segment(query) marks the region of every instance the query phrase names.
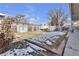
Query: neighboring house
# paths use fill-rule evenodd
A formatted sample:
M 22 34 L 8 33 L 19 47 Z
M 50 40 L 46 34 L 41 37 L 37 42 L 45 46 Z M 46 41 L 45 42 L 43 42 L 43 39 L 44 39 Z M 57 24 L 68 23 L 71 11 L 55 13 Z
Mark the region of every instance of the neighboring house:
M 17 29 L 16 27 L 17 32 L 28 32 L 28 24 L 24 23 L 19 23 L 16 25 Z
M 28 31 L 40 31 L 40 26 L 35 24 L 28 24 Z
M 0 25 L 2 23 L 3 19 L 6 15 L 2 13 L 0 13 Z
M 35 24 L 31 24 L 26 22 L 17 22 L 19 23 L 14 23 L 12 26 L 12 28 L 16 29 L 16 32 L 22 32 L 20 33 L 25 32 L 29 32 L 32 31 L 30 32 L 35 31 L 39 31 L 40 30 L 40 26 Z
M 47 24 L 41 24 L 40 29 L 40 30 L 45 31 L 54 31 L 56 28 L 56 26 L 52 26 Z
M 34 31 L 34 25 L 32 24 L 28 24 L 28 31 Z
M 36 27 L 35 25 L 36 31 L 42 31 L 40 29 L 40 25 L 36 25 Z
M 6 15 L 2 13 L 0 13 L 0 31 L 1 29 L 1 25 L 3 21 L 3 19 Z
M 48 30 L 49 27 L 48 24 L 41 24 L 41 25 L 40 29 L 43 30 Z
M 75 20 L 77 21 L 73 21 L 73 29 L 79 29 L 79 20 Z
M 5 17 L 6 15 L 7 14 L 0 13 L 0 17 Z
M 79 20 L 75 20 L 77 21 L 73 21 L 73 26 L 79 26 Z
M 56 26 L 49 26 L 49 31 L 54 31 L 56 28 Z
M 48 24 L 40 24 L 42 25 L 28 23 L 22 20 L 23 21 L 16 22 L 11 25 L 11 27 L 13 30 L 14 31 L 23 33 L 21 32 L 24 32 L 37 31 L 52 31 L 57 27 L 53 26 L 49 26 Z M 1 28 L 1 23 L 3 22 L 3 18 L 7 15 L 0 13 L 0 30 Z

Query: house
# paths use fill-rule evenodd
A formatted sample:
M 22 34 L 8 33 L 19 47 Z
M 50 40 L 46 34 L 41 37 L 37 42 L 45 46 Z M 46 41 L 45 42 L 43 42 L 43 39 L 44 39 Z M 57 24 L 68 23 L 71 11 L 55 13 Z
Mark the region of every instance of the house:
M 41 24 L 40 29 L 40 30 L 44 31 L 48 31 L 48 26 L 49 28 L 48 24 Z
M 76 30 L 74 29 L 79 29 L 79 20 L 75 20 L 74 22 L 73 20 L 73 29 Z
M 2 13 L 0 13 L 0 25 L 2 23 L 3 19 L 6 15 Z
M 40 25 L 34 24 L 28 24 L 28 31 L 40 31 Z
M 25 22 L 18 22 L 16 25 L 16 31 L 19 32 L 28 32 L 28 24 Z
M 3 17 L 7 16 L 5 15 L 7 14 L 0 13 L 0 18 Z
M 3 19 L 6 15 L 2 13 L 0 13 L 0 31 L 1 29 L 1 25 L 3 21 Z
M 39 31 L 40 30 L 39 25 L 27 23 L 25 22 L 20 22 L 16 24 L 16 28 L 17 32 L 26 32 Z
M 53 31 L 55 28 L 55 26 L 50 26 L 47 24 L 40 24 L 42 25 L 38 24 L 27 23 L 26 20 L 23 20 L 22 17 L 20 21 L 17 21 L 11 25 L 11 27 L 13 30 L 14 31 L 23 33 L 24 32 L 28 32 L 32 31 L 30 32 L 35 31 Z M 6 15 L 1 13 L 0 14 L 0 24 L 2 23 L 3 19 Z M 11 17 L 11 16 L 10 15 L 10 17 Z M 1 28 L 1 25 L 0 26 Z
M 13 30 L 14 31 L 23 33 L 22 32 L 34 31 L 38 31 L 39 27 L 38 25 L 34 24 L 27 23 L 25 20 L 21 19 L 21 20 L 12 24 L 11 27 Z M 1 30 L 1 25 L 4 17 L 8 17 L 4 14 L 2 13 L 0 13 L 0 28 Z M 10 17 L 11 17 L 11 16 L 10 15 Z
M 52 26 L 48 24 L 41 24 L 40 29 L 40 30 L 45 31 L 54 31 L 56 28 L 56 26 Z
M 49 31 L 54 31 L 56 28 L 56 26 L 49 26 Z

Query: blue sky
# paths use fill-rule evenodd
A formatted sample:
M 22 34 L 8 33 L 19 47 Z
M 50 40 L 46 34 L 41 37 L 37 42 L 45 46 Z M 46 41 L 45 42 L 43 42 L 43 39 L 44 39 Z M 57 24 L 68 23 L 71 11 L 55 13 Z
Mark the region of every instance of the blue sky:
M 44 23 L 48 22 L 48 11 L 52 9 L 58 9 L 56 8 L 62 9 L 65 13 L 69 13 L 68 4 L 62 3 L 64 4 L 60 3 L 61 4 L 57 3 L 58 4 L 54 3 L 46 3 L 48 4 L 44 3 L 34 3 L 36 4 L 32 3 L 15 3 L 17 4 L 13 3 L 3 3 L 5 4 L 0 4 L 0 13 L 4 13 L 8 15 L 15 16 L 17 14 L 24 14 L 28 17 L 31 17 L 30 21 L 34 23 Z

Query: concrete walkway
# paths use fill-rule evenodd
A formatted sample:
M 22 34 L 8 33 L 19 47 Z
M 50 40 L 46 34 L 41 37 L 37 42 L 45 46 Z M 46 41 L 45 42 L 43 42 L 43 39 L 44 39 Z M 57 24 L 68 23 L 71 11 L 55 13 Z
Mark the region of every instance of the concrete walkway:
M 77 32 L 71 33 L 71 35 L 69 37 L 68 41 L 66 45 L 65 51 L 64 52 L 64 56 L 79 56 L 79 31 L 75 31 Z

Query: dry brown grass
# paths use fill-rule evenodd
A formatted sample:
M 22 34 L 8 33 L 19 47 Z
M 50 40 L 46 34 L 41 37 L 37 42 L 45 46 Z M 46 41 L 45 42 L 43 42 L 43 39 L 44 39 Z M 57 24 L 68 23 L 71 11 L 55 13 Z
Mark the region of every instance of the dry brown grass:
M 43 34 L 47 33 L 46 32 L 38 31 L 34 31 L 32 32 L 26 32 L 22 33 L 18 32 L 20 33 L 15 33 L 15 36 L 16 40 L 21 40 L 25 38 L 26 39 L 31 38 L 31 37 Z

